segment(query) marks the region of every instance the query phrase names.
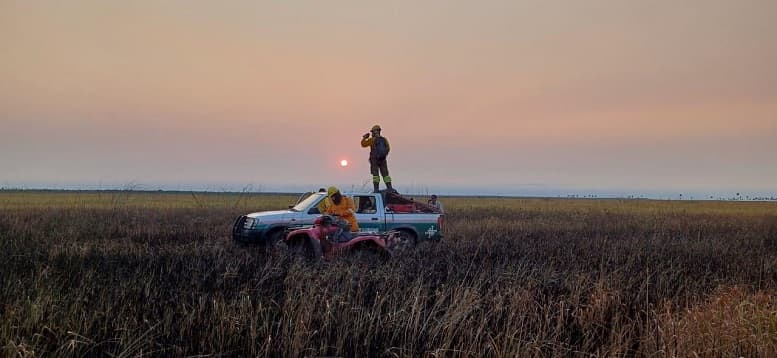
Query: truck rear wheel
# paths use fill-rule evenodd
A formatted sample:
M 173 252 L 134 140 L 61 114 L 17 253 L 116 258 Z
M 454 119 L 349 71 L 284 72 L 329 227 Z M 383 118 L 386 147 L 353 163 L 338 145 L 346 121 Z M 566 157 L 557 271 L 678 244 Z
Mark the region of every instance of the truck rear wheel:
M 415 233 L 409 230 L 398 230 L 396 234 L 394 234 L 392 240 L 389 240 L 388 247 L 394 255 L 404 253 L 412 250 L 415 248 L 417 240 Z

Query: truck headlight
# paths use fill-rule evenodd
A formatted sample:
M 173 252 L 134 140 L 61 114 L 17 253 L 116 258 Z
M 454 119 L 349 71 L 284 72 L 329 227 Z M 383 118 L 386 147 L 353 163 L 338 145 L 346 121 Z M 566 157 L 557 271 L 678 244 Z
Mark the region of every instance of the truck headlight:
M 243 228 L 246 229 L 252 229 L 255 223 L 256 219 L 255 218 L 247 217 L 243 224 Z

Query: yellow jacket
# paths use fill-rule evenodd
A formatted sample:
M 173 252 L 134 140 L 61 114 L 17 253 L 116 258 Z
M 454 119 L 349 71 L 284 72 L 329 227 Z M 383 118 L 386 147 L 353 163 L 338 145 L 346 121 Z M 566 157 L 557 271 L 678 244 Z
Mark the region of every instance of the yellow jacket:
M 331 200 L 327 197 L 322 200 L 321 200 L 317 206 L 318 209 L 320 214 L 325 215 L 327 214 L 328 209 L 331 204 Z
M 355 206 L 353 201 L 350 197 L 343 196 L 339 205 L 334 203 L 330 198 L 326 198 L 319 203 L 318 207 L 321 213 L 324 214 L 339 216 L 349 222 L 350 226 L 351 232 L 359 232 L 359 226 L 354 214 L 355 210 Z

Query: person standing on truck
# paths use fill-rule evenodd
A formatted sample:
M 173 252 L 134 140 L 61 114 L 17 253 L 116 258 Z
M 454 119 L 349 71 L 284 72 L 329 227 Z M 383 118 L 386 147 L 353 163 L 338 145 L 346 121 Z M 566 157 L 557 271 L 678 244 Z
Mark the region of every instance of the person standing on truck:
M 379 192 L 379 187 L 381 175 L 388 191 L 394 191 L 387 164 L 387 157 L 390 151 L 390 145 L 386 137 L 381 136 L 381 126 L 375 125 L 371 128 L 370 133 L 364 134 L 361 141 L 361 147 L 365 148 L 370 147 L 370 154 L 369 158 L 370 168 L 375 193 Z
M 439 209 L 440 213 L 444 214 L 443 204 L 439 201 L 438 200 L 438 196 L 435 194 L 433 194 L 428 202 L 428 206 L 429 205 L 438 209 Z
M 354 214 L 355 210 L 355 206 L 352 199 L 341 194 L 338 188 L 331 186 L 327 189 L 327 195 L 318 206 L 321 214 L 332 215 L 346 221 L 350 232 L 359 232 L 359 226 Z M 338 235 L 338 241 L 342 235 L 343 236 L 348 235 L 345 231 Z

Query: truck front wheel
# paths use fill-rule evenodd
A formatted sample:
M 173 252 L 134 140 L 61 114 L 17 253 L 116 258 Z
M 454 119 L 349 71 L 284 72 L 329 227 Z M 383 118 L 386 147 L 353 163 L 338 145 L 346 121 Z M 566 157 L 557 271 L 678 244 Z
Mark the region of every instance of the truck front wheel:
M 284 239 L 285 232 L 286 232 L 285 228 L 281 227 L 274 229 L 267 234 L 267 239 L 265 243 L 267 247 L 272 247 Z
M 319 242 L 305 235 L 296 235 L 288 240 L 279 242 L 278 247 L 283 248 L 286 254 L 292 257 L 295 257 L 307 259 L 316 259 L 322 257 L 321 247 Z

